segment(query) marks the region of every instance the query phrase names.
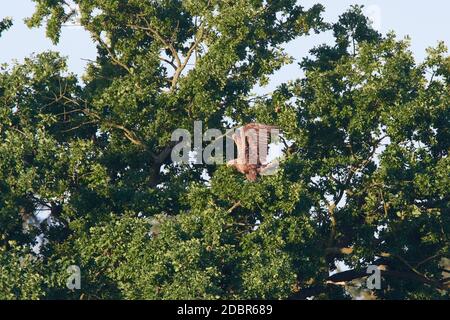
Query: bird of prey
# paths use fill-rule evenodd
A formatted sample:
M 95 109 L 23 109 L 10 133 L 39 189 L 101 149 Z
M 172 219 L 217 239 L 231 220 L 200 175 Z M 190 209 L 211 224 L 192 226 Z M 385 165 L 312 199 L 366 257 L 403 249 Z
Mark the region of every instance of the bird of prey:
M 272 133 L 272 130 L 278 130 L 278 127 L 255 123 L 250 123 L 236 130 L 232 137 L 237 147 L 238 154 L 236 159 L 229 161 L 227 165 L 234 168 L 241 173 L 246 175 L 246 178 L 250 181 L 256 181 L 258 174 L 263 175 L 265 171 L 270 168 L 270 164 L 267 164 L 269 133 Z

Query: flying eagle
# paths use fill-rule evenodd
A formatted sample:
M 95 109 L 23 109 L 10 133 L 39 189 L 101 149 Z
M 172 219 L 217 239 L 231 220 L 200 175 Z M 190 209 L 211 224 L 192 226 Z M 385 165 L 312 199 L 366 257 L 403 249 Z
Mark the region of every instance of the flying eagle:
M 234 168 L 241 173 L 246 175 L 246 178 L 250 181 L 256 181 L 258 174 L 263 176 L 266 170 L 270 169 L 270 164 L 267 164 L 269 134 L 274 130 L 278 130 L 278 127 L 255 123 L 250 123 L 236 130 L 232 137 L 237 147 L 238 154 L 236 159 L 229 161 L 227 165 Z

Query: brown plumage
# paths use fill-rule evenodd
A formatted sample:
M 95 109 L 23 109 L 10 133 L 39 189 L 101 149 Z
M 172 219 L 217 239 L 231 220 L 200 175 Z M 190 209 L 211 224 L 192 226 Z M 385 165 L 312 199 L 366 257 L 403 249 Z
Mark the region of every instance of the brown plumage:
M 276 127 L 257 123 L 250 123 L 238 129 L 232 136 L 233 139 L 237 146 L 238 153 L 237 158 L 228 162 L 227 165 L 236 168 L 237 171 L 246 175 L 246 178 L 250 181 L 256 181 L 258 174 L 261 174 L 267 166 L 267 161 L 269 137 L 271 130 L 277 129 Z

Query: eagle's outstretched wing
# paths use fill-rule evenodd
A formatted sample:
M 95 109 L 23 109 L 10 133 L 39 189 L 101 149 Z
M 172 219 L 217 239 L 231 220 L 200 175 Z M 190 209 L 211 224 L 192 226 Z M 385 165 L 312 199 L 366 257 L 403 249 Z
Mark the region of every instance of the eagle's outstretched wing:
M 233 166 L 240 172 L 246 174 L 247 179 L 251 181 L 256 181 L 257 176 L 266 165 L 268 153 L 269 132 L 278 128 L 274 126 L 267 125 L 256 123 L 250 123 L 238 129 L 232 137 L 237 146 L 238 152 L 237 159 L 229 162 L 229 165 Z
M 232 135 L 232 137 L 237 147 L 237 162 L 241 164 L 246 164 L 247 154 L 247 143 L 245 137 L 243 133 L 244 129 L 240 128 Z
M 250 123 L 243 127 L 244 132 L 247 137 L 249 148 L 248 153 L 251 160 L 250 163 L 255 164 L 259 166 L 266 164 L 267 160 L 268 152 L 269 134 L 274 130 L 278 130 L 278 128 L 274 126 L 267 125 L 256 123 Z

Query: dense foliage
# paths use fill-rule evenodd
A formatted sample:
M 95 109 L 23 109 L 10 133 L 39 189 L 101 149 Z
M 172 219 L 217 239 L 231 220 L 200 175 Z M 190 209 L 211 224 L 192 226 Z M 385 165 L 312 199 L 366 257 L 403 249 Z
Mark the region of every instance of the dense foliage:
M 0 299 L 111 299 L 248 298 L 303 299 L 310 296 L 325 299 L 341 299 L 368 293 L 351 286 L 363 284 L 367 265 L 379 265 L 382 270 L 382 289 L 370 292 L 375 298 L 449 298 L 448 268 L 450 219 L 450 61 L 443 43 L 430 50 L 424 63 L 416 63 L 406 40 L 397 40 L 394 34 L 384 36 L 373 30 L 358 6 L 351 9 L 332 25 L 321 20 L 322 6 L 317 5 L 307 10 L 292 0 L 170 0 L 152 1 L 130 0 L 74 0 L 80 11 L 72 11 L 64 0 L 36 0 L 36 12 L 27 22 L 31 28 L 46 22 L 48 36 L 57 43 L 62 26 L 77 14 L 99 49 L 97 60 L 89 64 L 82 81 L 68 72 L 65 59 L 52 52 L 35 55 L 23 63 L 2 67 L 0 78 Z M 177 127 L 192 130 L 194 121 L 203 120 L 205 128 L 228 128 L 231 120 L 238 125 L 254 121 L 280 126 L 287 141 L 279 173 L 250 182 L 227 166 L 198 165 L 182 166 L 171 164 L 171 134 Z M 305 34 L 327 30 L 334 33 L 335 43 L 316 47 L 299 65 L 300 79 L 282 85 L 270 95 L 254 97 L 251 90 L 292 59 L 283 50 L 283 45 Z M 82 276 L 82 290 L 66 289 L 67 266 L 80 265 Z M 0 33 L 12 25 L 8 19 L 0 23 Z M 350 269 L 345 271 L 335 266 L 344 264 Z

